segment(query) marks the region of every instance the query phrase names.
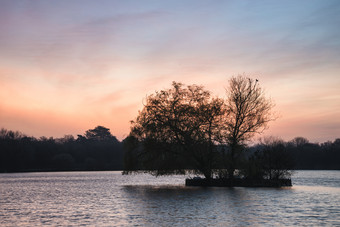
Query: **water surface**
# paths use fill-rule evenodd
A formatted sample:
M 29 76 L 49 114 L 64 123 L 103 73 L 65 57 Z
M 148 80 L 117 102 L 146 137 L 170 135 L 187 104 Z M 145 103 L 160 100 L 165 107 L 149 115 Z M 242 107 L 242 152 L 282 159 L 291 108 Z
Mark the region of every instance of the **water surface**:
M 62 225 L 75 226 L 87 225 L 104 226 L 265 226 L 281 225 L 286 226 L 301 226 L 340 225 L 340 171 L 297 171 L 293 177 L 293 188 L 218 188 L 184 187 L 184 176 L 156 177 L 148 175 L 138 175 L 122 176 L 120 172 L 76 172 L 0 174 L 0 226 L 33 226 L 37 225 L 50 226 Z

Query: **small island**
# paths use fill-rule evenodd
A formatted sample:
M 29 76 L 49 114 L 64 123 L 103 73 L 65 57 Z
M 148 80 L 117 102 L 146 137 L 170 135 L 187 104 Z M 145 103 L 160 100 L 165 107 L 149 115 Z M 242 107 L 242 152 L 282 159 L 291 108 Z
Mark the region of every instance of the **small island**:
M 243 75 L 230 78 L 226 91 L 226 98 L 220 98 L 214 96 L 202 86 L 192 85 L 186 86 L 181 83 L 173 82 L 172 88 L 155 92 L 147 97 L 143 108 L 132 123 L 130 135 L 124 140 L 125 152 L 124 164 L 125 168 L 123 174 L 137 173 L 141 172 L 152 174 L 156 176 L 176 174 L 192 174 L 196 176 L 185 181 L 186 186 L 249 187 L 280 187 L 293 186 L 290 177 L 292 173 L 293 163 L 292 158 L 286 150 L 283 141 L 277 138 L 269 137 L 262 139 L 256 149 L 250 149 L 247 145 L 255 135 L 264 131 L 267 127 L 269 122 L 277 119 L 272 110 L 274 105 L 271 99 L 265 97 L 264 91 L 260 88 L 258 79 L 252 79 Z
M 291 179 L 232 179 L 234 180 L 228 179 L 211 179 L 197 178 L 193 178 L 191 179 L 186 179 L 185 184 L 187 186 L 193 186 L 214 187 L 288 187 L 292 186 L 292 184 Z

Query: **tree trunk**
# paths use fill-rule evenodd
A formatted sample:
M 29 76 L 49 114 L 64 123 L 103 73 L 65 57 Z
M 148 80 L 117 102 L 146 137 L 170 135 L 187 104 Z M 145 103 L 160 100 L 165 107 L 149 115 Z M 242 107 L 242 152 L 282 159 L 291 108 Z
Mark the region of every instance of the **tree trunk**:
M 235 168 L 234 167 L 230 167 L 229 169 L 228 167 L 228 177 L 229 179 L 233 179 L 234 177 Z
M 234 178 L 235 166 L 235 155 L 236 145 L 234 144 L 233 143 L 231 147 L 230 160 L 230 165 L 228 169 L 228 177 L 229 179 L 233 179 Z
M 203 174 L 206 179 L 210 180 L 212 177 L 212 170 L 210 169 L 204 169 L 206 170 L 202 171 Z

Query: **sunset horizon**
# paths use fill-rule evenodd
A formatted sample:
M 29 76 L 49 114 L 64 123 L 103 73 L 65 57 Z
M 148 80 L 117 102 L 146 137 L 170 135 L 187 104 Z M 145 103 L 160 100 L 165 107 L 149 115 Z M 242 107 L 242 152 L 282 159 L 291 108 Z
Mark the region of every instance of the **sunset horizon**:
M 99 125 L 109 128 L 120 141 L 130 134 L 130 121 L 135 119 L 142 108 L 144 99 L 156 91 L 170 88 L 173 81 L 180 82 L 186 85 L 202 85 L 214 95 L 224 99 L 229 79 L 238 75 L 245 75 L 258 80 L 266 95 L 273 100 L 278 117 L 261 136 L 275 136 L 287 141 L 300 136 L 314 143 L 333 141 L 340 137 L 340 32 L 338 28 L 340 21 L 340 3 L 336 1 L 288 1 L 282 2 L 260 1 L 211 1 L 100 1 L 5 1 L 0 1 L 0 128 L 22 132 L 28 136 L 61 138 L 65 135 L 81 135 Z

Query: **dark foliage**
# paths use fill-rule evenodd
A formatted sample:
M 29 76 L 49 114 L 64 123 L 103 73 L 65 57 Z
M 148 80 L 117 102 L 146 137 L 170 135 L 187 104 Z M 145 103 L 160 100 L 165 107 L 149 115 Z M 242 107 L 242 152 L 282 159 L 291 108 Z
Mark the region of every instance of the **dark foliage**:
M 135 137 L 127 137 L 122 144 L 115 137 L 109 138 L 103 141 L 99 140 L 88 139 L 84 136 L 78 135 L 77 139 L 69 135 L 57 139 L 44 137 L 38 138 L 28 137 L 21 133 L 5 129 L 1 129 L 0 134 L 0 172 L 48 171 L 119 170 L 123 170 L 123 152 L 124 154 L 124 164 L 131 168 L 128 170 L 143 171 L 147 170 L 146 165 L 140 155 L 144 152 L 142 144 Z M 253 147 L 248 148 L 248 155 L 242 156 L 241 161 L 237 163 L 236 168 L 242 170 L 241 174 L 249 178 L 260 178 L 264 176 L 269 179 L 271 175 L 273 179 L 276 173 L 270 173 L 270 170 L 275 171 L 275 169 L 284 173 L 287 169 L 324 170 L 340 170 L 340 139 L 319 144 L 317 143 L 311 143 L 306 139 L 300 139 L 303 137 L 298 137 L 293 140 L 288 142 L 281 142 L 277 145 L 273 146 L 269 146 L 261 143 Z M 178 161 L 173 162 L 173 159 L 166 159 L 154 165 L 163 165 L 162 169 L 176 169 L 171 165 L 178 165 Z M 228 147 L 224 146 L 219 146 L 216 150 L 219 154 L 220 160 L 225 160 L 222 155 L 228 151 Z M 222 177 L 228 176 L 221 170 L 214 172 Z M 184 165 L 186 169 L 191 169 L 192 165 L 188 164 Z M 149 170 L 160 166 L 151 166 Z M 279 166 L 285 164 L 285 168 Z M 169 145 L 164 144 L 164 147 Z
M 296 143 L 296 138 L 295 139 L 287 143 L 286 144 L 287 151 L 293 156 L 295 164 L 295 169 L 323 170 L 340 170 L 340 137 L 333 142 L 329 141 L 321 144 L 315 143 L 310 143 L 305 137 L 303 143 Z M 298 138 L 304 138 L 302 137 L 296 137 Z
M 255 148 L 255 152 L 252 154 L 250 156 L 242 169 L 243 174 L 246 178 L 251 179 L 268 179 L 273 180 L 290 178 L 291 174 L 294 167 L 294 162 L 292 154 L 288 152 L 286 147 L 284 141 L 271 137 L 269 137 L 262 140 L 260 144 Z
M 130 158 L 138 158 L 141 168 L 152 174 L 159 175 L 184 173 L 188 169 L 204 175 L 208 180 L 216 174 L 232 178 L 237 167 L 242 160 L 244 153 L 244 146 L 246 142 L 266 128 L 267 123 L 273 119 L 271 111 L 273 105 L 271 101 L 265 97 L 264 93 L 255 80 L 241 76 L 231 78 L 227 90 L 227 99 L 212 98 L 210 92 L 198 85 L 185 86 L 180 83 L 173 82 L 172 88 L 155 92 L 156 93 L 147 97 L 145 105 L 131 125 L 130 137 L 142 143 L 138 146 L 127 145 L 130 149 L 128 153 L 131 157 L 126 158 L 125 173 L 135 172 L 136 166 L 129 166 L 135 162 Z M 228 146 L 228 149 L 219 150 L 220 145 Z M 127 140 L 126 144 L 134 141 Z
M 268 123 L 276 118 L 272 110 L 274 105 L 271 99 L 266 98 L 265 94 L 259 85 L 258 81 L 244 76 L 238 76 L 231 79 L 226 90 L 226 99 L 212 98 L 210 93 L 201 86 L 194 85 L 188 86 L 174 82 L 170 89 L 158 91 L 147 97 L 143 108 L 132 123 L 130 135 L 124 142 L 126 152 L 124 160 L 125 174 L 142 171 L 156 175 L 177 174 L 183 174 L 189 170 L 193 173 L 203 175 L 207 180 L 216 177 L 233 179 L 235 175 L 250 179 L 268 179 L 273 180 L 287 178 L 291 175 L 291 169 L 295 168 L 302 169 L 339 169 L 339 139 L 332 143 L 312 144 L 302 137 L 298 137 L 288 143 L 272 138 L 258 145 L 253 153 L 247 153 L 247 144 L 255 135 L 260 133 L 267 128 Z
M 119 170 L 123 169 L 123 152 L 122 143 L 117 140 L 106 127 L 99 126 L 94 129 L 88 130 L 85 134 L 85 136 L 79 135 L 77 139 L 70 135 L 58 139 L 42 137 L 38 139 L 26 136 L 21 133 L 3 129 L 0 132 L 0 172 L 46 171 L 68 171 L 75 170 L 79 171 L 88 170 Z
M 221 137 L 221 130 L 220 126 L 224 115 L 223 100 L 211 97 L 210 93 L 200 86 L 184 86 L 183 84 L 174 82 L 171 89 L 159 91 L 152 95 L 148 96 L 143 109 L 132 123 L 131 132 L 129 138 L 124 142 L 128 148 L 127 155 L 132 156 L 126 158 L 125 173 L 133 172 L 136 168 L 134 158 L 138 158 L 140 167 L 154 175 L 177 174 L 183 174 L 187 168 L 202 174 L 207 178 L 211 178 L 216 162 L 215 156 L 216 148 L 215 144 Z M 135 144 L 139 141 L 139 145 Z
M 236 175 L 250 179 L 277 179 L 288 178 L 292 174 L 292 170 L 340 170 L 340 139 L 336 139 L 334 142 L 316 143 L 295 143 L 296 139 L 286 142 L 269 138 L 252 147 L 243 147 L 243 152 L 238 153 L 243 155 L 238 157 L 235 166 L 239 171 Z M 143 144 L 133 137 L 129 137 L 124 140 L 125 154 L 124 164 L 129 167 L 129 171 L 151 172 L 147 170 L 154 170 L 160 167 L 156 165 L 163 165 L 162 168 L 174 169 L 175 162 L 169 159 L 159 162 L 153 166 L 148 163 L 145 164 L 143 159 L 144 155 Z M 221 144 L 216 149 L 217 155 L 222 162 L 215 165 L 222 168 L 226 159 L 222 156 L 228 155 L 230 148 Z M 228 169 L 218 169 L 213 171 L 218 178 L 223 178 L 228 177 Z M 183 169 L 191 169 L 192 167 L 186 161 L 186 167 L 183 163 Z

